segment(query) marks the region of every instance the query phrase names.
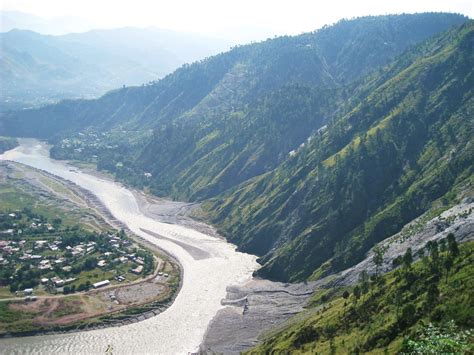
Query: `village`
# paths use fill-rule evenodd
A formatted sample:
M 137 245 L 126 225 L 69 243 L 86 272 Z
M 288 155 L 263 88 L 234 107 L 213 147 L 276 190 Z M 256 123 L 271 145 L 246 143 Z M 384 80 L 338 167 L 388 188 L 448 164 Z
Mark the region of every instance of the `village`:
M 28 300 L 35 300 L 37 295 L 64 294 L 86 291 L 116 284 L 129 283 L 153 273 L 157 262 L 151 252 L 139 247 L 122 231 L 115 233 L 94 233 L 71 227 L 63 228 L 59 219 L 51 221 L 25 210 L 0 214 L 0 288 L 2 297 L 26 296 Z

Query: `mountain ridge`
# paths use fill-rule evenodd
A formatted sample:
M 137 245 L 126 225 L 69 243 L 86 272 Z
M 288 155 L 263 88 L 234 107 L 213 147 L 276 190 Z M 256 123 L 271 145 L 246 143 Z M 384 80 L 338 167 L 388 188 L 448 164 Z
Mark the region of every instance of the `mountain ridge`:
M 311 277 L 317 278 L 330 272 L 335 272 L 357 261 L 375 243 L 396 232 L 399 227 L 428 209 L 438 198 L 455 199 L 456 194 L 452 190 L 472 180 L 472 144 L 469 139 L 472 132 L 468 123 L 472 113 L 472 56 L 468 52 L 473 39 L 473 21 L 432 41 L 430 51 L 404 68 L 397 67 L 398 73 L 377 88 L 350 112 L 330 124 L 324 135 L 315 139 L 298 154 L 273 171 L 249 181 L 206 206 L 214 223 L 218 224 L 226 235 L 244 251 L 255 251 L 264 256 L 261 261 L 264 266 L 258 273 L 266 278 L 295 281 Z M 440 42 L 445 46 L 437 48 Z
M 370 247 L 443 199 L 448 203 L 454 201 L 458 190 L 470 185 L 469 134 L 464 122 L 471 112 L 472 96 L 469 48 L 472 41 L 472 22 L 461 16 L 444 13 L 369 17 L 343 21 L 315 32 L 294 37 L 284 37 L 244 46 L 180 68 L 159 81 L 146 86 L 117 89 L 96 100 L 67 101 L 40 109 L 4 114 L 0 120 L 0 134 L 45 137 L 55 144 L 51 151 L 52 157 L 96 162 L 98 168 L 113 172 L 118 179 L 159 195 L 194 201 L 208 200 L 204 205 L 207 217 L 241 250 L 259 255 L 263 267 L 258 273 L 264 277 L 286 281 L 316 279 L 358 261 Z M 437 148 L 443 147 L 460 153 L 452 159 Z M 437 135 L 433 126 L 442 131 Z

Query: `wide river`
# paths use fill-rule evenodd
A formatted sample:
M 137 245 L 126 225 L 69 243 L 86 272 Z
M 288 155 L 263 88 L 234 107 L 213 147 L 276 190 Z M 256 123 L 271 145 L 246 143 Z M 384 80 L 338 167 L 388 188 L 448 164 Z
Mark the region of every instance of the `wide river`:
M 142 213 L 132 192 L 120 184 L 106 180 L 81 172 L 72 172 L 67 164 L 50 158 L 48 147 L 39 141 L 31 139 L 21 139 L 19 147 L 0 155 L 0 159 L 18 162 L 37 168 L 71 181 L 96 195 L 110 211 L 114 217 L 128 226 L 130 230 L 174 255 L 182 265 L 184 270 L 182 287 L 174 303 L 164 312 L 147 320 L 126 326 L 63 334 L 4 339 L 0 339 L 0 354 L 41 353 L 104 354 L 110 344 L 114 354 L 135 354 L 139 353 L 170 354 L 185 353 L 195 351 L 201 343 L 208 325 L 217 312 L 222 307 L 220 301 L 225 297 L 227 286 L 244 282 L 251 278 L 251 273 L 258 268 L 255 256 L 237 252 L 235 246 L 219 239 L 182 226 L 162 223 L 149 218 Z M 183 248 L 184 244 L 203 250 L 206 258 L 195 258 Z M 141 231 L 140 227 L 164 236 L 168 239 L 157 239 Z

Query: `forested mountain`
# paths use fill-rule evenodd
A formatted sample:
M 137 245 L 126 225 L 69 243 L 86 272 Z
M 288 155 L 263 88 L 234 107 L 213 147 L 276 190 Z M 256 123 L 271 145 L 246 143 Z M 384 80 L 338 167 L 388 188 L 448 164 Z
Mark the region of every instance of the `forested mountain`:
M 474 22 L 470 21 L 459 28 L 448 32 L 417 47 L 385 69 L 383 73 L 369 77 L 363 85 L 369 87 L 368 94 L 361 102 L 356 102 L 348 112 L 330 121 L 326 132 L 314 135 L 308 144 L 274 170 L 244 183 L 229 193 L 207 205 L 214 222 L 221 226 L 227 236 L 243 250 L 263 255 L 260 275 L 274 279 L 293 281 L 319 277 L 330 272 L 339 271 L 359 261 L 373 244 L 399 231 L 402 226 L 430 208 L 439 199 L 446 204 L 454 201 L 459 190 L 472 189 L 474 163 L 473 128 L 474 90 L 473 66 Z
M 235 48 L 230 51 L 181 68 L 157 82 L 143 87 L 130 87 L 111 92 L 96 100 L 71 100 L 33 110 L 24 110 L 3 115 L 0 121 L 0 134 L 46 138 L 55 143 L 53 157 L 81 159 L 96 162 L 99 168 L 113 172 L 121 180 L 149 189 L 156 194 L 191 200 L 213 199 L 204 204 L 208 216 L 239 249 L 262 256 L 260 275 L 273 279 L 296 281 L 313 278 L 342 269 L 358 261 L 373 244 L 393 234 L 405 224 L 430 208 L 435 201 L 449 203 L 455 200 L 457 191 L 468 188 L 472 182 L 472 112 L 473 22 L 459 15 L 445 13 L 370 17 L 343 21 L 315 32 L 294 37 L 284 37 Z M 442 34 L 438 33 L 461 23 L 465 24 Z
M 2 110 L 23 106 L 43 104 L 64 98 L 97 97 L 112 89 L 126 85 L 137 85 L 158 79 L 171 72 L 184 63 L 191 62 L 228 49 L 230 44 L 220 40 L 201 37 L 191 34 L 155 29 L 122 28 L 110 30 L 100 30 L 57 36 L 44 35 L 26 30 L 14 30 L 0 34 L 1 53 L 0 66 L 0 74 L 2 78 L 1 98 Z
M 351 100 L 359 101 L 359 80 L 368 73 L 381 68 L 411 46 L 454 25 L 460 25 L 466 18 L 458 15 L 432 13 L 424 14 L 369 17 L 342 21 L 314 32 L 294 37 L 282 37 L 255 44 L 237 47 L 229 52 L 183 67 L 152 85 L 126 88 L 111 92 L 97 100 L 66 101 L 36 110 L 25 110 L 4 115 L 0 123 L 0 132 L 14 135 L 48 138 L 58 143 L 52 153 L 57 157 L 87 158 L 96 155 L 100 167 L 115 172 L 119 178 L 133 183 L 148 185 L 154 193 L 194 200 L 211 197 L 253 177 L 271 170 L 284 160 L 316 130 L 351 106 Z M 97 141 L 88 142 L 74 134 L 97 131 L 112 139 L 107 149 L 97 148 Z M 60 138 L 78 137 L 74 142 L 60 143 Z M 143 172 L 151 172 L 153 177 L 144 181 Z

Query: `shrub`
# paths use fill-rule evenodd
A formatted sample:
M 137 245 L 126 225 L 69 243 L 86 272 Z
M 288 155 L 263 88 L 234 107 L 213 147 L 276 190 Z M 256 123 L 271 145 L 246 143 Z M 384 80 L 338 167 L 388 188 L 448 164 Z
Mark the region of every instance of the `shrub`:
M 455 325 L 454 321 L 451 321 L 442 326 L 436 326 L 431 324 L 419 330 L 414 338 L 408 338 L 404 340 L 401 351 L 403 353 L 430 354 L 453 353 L 459 354 L 464 353 L 471 353 L 474 351 L 474 347 L 472 343 L 473 332 L 470 330 L 461 330 Z

